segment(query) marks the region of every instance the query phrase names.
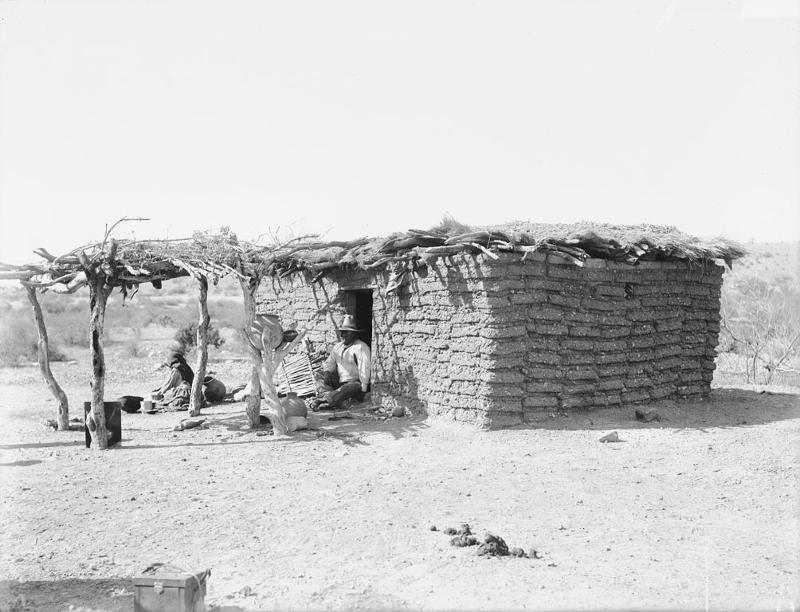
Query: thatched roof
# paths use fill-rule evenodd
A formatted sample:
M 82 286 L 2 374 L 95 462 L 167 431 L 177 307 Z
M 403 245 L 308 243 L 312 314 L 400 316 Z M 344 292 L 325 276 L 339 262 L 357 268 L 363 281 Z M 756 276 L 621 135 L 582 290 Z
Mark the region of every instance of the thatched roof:
M 652 225 L 622 226 L 584 222 L 576 224 L 542 224 L 519 222 L 481 228 L 474 228 L 446 221 L 430 230 L 410 230 L 383 238 L 362 239 L 348 243 L 297 243 L 291 253 L 277 254 L 269 262 L 273 272 L 282 274 L 304 269 L 316 272 L 329 268 L 351 265 L 361 268 L 370 268 L 396 261 L 419 259 L 423 261 L 460 252 L 482 253 L 489 256 L 496 252 L 526 253 L 538 250 L 552 252 L 580 266 L 590 257 L 621 261 L 634 265 L 640 261 L 683 261 L 696 262 L 722 259 L 729 263 L 745 254 L 745 249 L 736 242 L 723 238 L 704 240 L 686 234 L 673 227 Z
M 372 269 L 389 265 L 396 274 L 426 264 L 432 259 L 466 252 L 496 259 L 498 253 L 518 253 L 523 259 L 532 251 L 549 252 L 581 267 L 587 258 L 603 258 L 635 265 L 640 261 L 678 261 L 699 262 L 723 259 L 729 264 L 746 253 L 742 245 L 723 238 L 704 240 L 685 234 L 670 226 L 641 225 L 623 226 L 596 223 L 544 224 L 517 222 L 475 229 L 448 219 L 428 230 L 413 229 L 381 238 L 364 238 L 348 241 L 322 241 L 307 237 L 268 246 L 259 246 L 240 241 L 227 230 L 217 234 L 199 233 L 190 239 L 165 241 L 106 240 L 102 242 L 83 246 L 57 257 L 42 249 L 35 251 L 45 262 L 20 266 L 0 264 L 0 278 L 16 278 L 24 283 L 70 293 L 86 283 L 87 274 L 103 274 L 107 284 L 128 291 L 143 283 L 159 284 L 162 280 L 190 275 L 214 280 L 229 274 L 258 280 L 264 276 L 286 276 L 302 272 L 312 282 L 334 268 Z

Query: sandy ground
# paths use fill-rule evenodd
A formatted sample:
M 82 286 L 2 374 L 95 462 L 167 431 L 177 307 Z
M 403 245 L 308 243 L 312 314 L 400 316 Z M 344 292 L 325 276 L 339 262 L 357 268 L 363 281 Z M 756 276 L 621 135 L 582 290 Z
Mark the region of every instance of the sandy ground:
M 194 571 L 211 568 L 206 605 L 217 610 L 322 609 L 745 609 L 796 610 L 800 604 L 798 474 L 800 439 L 800 403 L 796 394 L 717 388 L 709 401 L 660 403 L 661 422 L 638 423 L 630 410 L 608 410 L 572 415 L 545 415 L 536 426 L 488 433 L 410 415 L 381 421 L 368 413 L 330 422 L 330 413 L 312 414 L 311 429 L 282 439 L 246 429 L 242 404 L 224 404 L 204 409 L 207 428 L 175 432 L 171 428 L 185 413 L 123 414 L 123 443 L 105 453 L 85 449 L 82 432 L 56 432 L 41 426 L 42 418 L 52 418 L 55 404 L 34 368 L 0 369 L 0 610 L 132 610 L 134 578 L 155 561 Z M 474 548 L 453 548 L 441 530 L 467 522 L 480 535 L 487 531 L 503 536 L 509 545 L 537 551 L 541 559 L 478 557 Z M 143 359 L 110 364 L 107 396 L 147 391 L 160 379 Z M 87 397 L 86 364 L 56 364 L 55 371 L 69 393 L 73 417 Z M 225 382 L 244 380 L 244 362 L 211 364 Z M 598 438 L 616 429 L 623 442 L 602 445 Z

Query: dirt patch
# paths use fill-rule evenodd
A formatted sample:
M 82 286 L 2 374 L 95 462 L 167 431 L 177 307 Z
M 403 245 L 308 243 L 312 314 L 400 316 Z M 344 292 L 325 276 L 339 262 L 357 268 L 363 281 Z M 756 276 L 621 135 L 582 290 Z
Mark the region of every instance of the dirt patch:
M 81 431 L 56 432 L 39 424 L 56 410 L 35 370 L 0 370 L 0 512 L 4 527 L 0 539 L 0 609 L 37 610 L 91 609 L 131 610 L 133 578 L 154 562 L 166 563 L 194 572 L 211 567 L 206 603 L 221 610 L 397 608 L 544 609 L 644 608 L 788 609 L 798 605 L 798 450 L 800 446 L 800 408 L 797 395 L 718 389 L 707 402 L 657 404 L 660 421 L 638 422 L 631 411 L 609 410 L 577 414 L 544 414 L 535 427 L 489 432 L 407 416 L 383 421 L 353 410 L 351 419 L 330 422 L 326 413 L 311 413 L 309 430 L 282 439 L 247 429 L 243 404 L 224 404 L 203 409 L 204 427 L 172 431 L 186 413 L 123 414 L 122 443 L 105 453 L 86 450 Z M 544 558 L 478 557 L 474 547 L 458 549 L 435 526 L 459 525 L 462 521 L 503 535 L 514 548 L 543 551 Z M 140 394 L 160 378 L 144 361 L 112 370 L 107 394 Z M 86 394 L 86 364 L 57 364 L 57 375 L 69 392 L 74 416 Z M 213 363 L 224 382 L 246 380 L 246 362 Z M 605 445 L 598 438 L 614 429 L 626 443 Z

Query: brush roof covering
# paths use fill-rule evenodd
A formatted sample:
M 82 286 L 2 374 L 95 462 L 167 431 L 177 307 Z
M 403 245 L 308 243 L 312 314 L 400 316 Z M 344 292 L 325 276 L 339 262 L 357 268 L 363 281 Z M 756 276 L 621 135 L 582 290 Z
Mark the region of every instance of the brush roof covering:
M 302 272 L 313 282 L 333 268 L 373 269 L 388 265 L 396 272 L 422 265 L 435 258 L 461 253 L 481 254 L 496 258 L 498 253 L 518 253 L 523 258 L 533 251 L 548 252 L 580 267 L 590 257 L 636 264 L 641 261 L 683 261 L 698 263 L 722 259 L 729 265 L 747 252 L 739 243 L 723 238 L 701 239 L 684 233 L 671 226 L 655 225 L 624 226 L 589 222 L 570 224 L 549 224 L 518 222 L 480 228 L 470 227 L 448 218 L 429 230 L 412 229 L 385 237 L 363 238 L 347 241 L 320 241 L 314 236 L 301 237 L 279 244 L 260 246 L 241 241 L 227 229 L 216 233 L 197 233 L 189 240 L 109 240 L 80 247 L 57 258 L 41 248 L 35 252 L 46 261 L 37 264 L 17 265 L 0 264 L 0 278 L 13 278 L 43 289 L 50 288 L 60 292 L 71 292 L 86 284 L 86 270 L 104 274 L 108 284 L 126 291 L 148 281 L 159 287 L 161 280 L 191 275 L 212 280 L 231 274 L 244 279 L 257 279 L 267 276 L 283 277 Z
M 577 265 L 592 257 L 624 262 L 634 265 L 641 261 L 678 261 L 701 262 L 722 259 L 730 266 L 734 260 L 747 253 L 740 244 L 725 238 L 701 239 L 682 232 L 671 226 L 655 225 L 625 226 L 585 222 L 570 224 L 551 224 L 516 222 L 482 228 L 474 228 L 446 221 L 430 230 L 413 229 L 383 238 L 366 238 L 344 243 L 298 243 L 291 253 L 277 254 L 270 264 L 271 272 L 281 275 L 304 269 L 319 273 L 329 268 L 351 266 L 369 269 L 387 263 L 420 259 L 424 262 L 430 258 L 462 252 L 480 253 L 549 251 Z

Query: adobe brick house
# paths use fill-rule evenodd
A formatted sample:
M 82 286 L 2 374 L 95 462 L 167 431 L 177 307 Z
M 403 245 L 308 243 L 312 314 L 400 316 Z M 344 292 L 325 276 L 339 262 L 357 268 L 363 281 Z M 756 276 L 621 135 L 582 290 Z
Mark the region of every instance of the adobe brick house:
M 354 314 L 373 352 L 373 401 L 388 407 L 400 404 L 435 415 L 494 429 L 521 424 L 553 411 L 644 403 L 664 398 L 697 397 L 709 394 L 720 324 L 720 294 L 724 267 L 713 257 L 663 261 L 640 259 L 632 264 L 589 255 L 596 250 L 584 245 L 586 256 L 578 260 L 539 246 L 530 248 L 523 254 L 482 248 L 473 242 L 474 249 L 450 254 L 427 256 L 424 247 L 412 252 L 417 257 L 400 284 L 390 269 L 332 266 L 309 282 L 310 275 L 294 274 L 264 279 L 257 294 L 258 311 L 279 314 L 285 326 L 297 323 L 314 343 L 331 345 L 337 340 L 335 329 L 344 314 Z M 575 256 L 574 239 L 566 250 Z M 739 256 L 730 249 L 725 257 Z

